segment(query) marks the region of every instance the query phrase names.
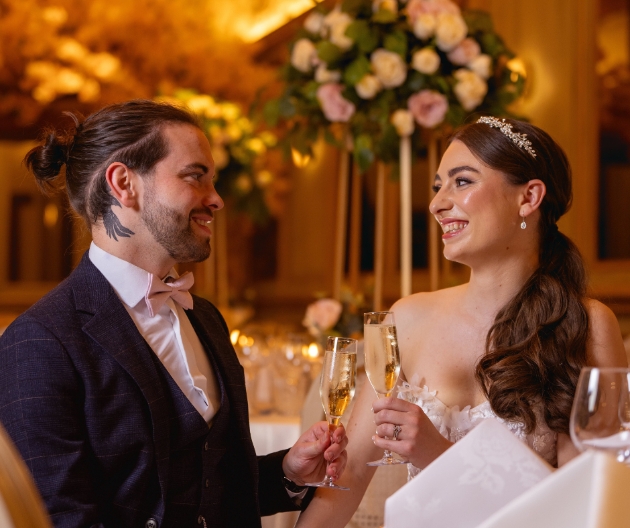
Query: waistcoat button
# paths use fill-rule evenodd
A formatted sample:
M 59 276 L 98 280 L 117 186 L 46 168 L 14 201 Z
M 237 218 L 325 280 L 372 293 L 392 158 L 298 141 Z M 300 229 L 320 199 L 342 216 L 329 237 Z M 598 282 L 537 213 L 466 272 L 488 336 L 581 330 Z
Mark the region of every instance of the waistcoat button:
M 207 489 L 210 485 L 210 481 L 211 480 L 207 479 L 205 481 L 205 486 Z
M 157 528 L 157 522 L 152 518 L 151 518 L 147 520 L 145 524 L 145 528 Z
M 205 442 L 204 446 L 204 450 L 207 451 L 208 451 L 209 447 L 209 443 L 207 442 Z

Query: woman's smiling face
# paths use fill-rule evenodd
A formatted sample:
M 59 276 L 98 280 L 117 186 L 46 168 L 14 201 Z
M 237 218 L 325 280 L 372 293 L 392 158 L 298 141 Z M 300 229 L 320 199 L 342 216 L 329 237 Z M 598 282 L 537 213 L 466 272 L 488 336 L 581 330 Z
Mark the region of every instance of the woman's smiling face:
M 443 229 L 444 255 L 447 259 L 471 266 L 476 263 L 507 256 L 509 249 L 517 243 L 520 229 L 520 198 L 522 194 L 522 186 L 510 184 L 504 174 L 487 166 L 474 156 L 467 146 L 460 141 L 455 140 L 449 146 L 443 156 L 435 178 L 435 196 L 430 205 L 430 210 Z

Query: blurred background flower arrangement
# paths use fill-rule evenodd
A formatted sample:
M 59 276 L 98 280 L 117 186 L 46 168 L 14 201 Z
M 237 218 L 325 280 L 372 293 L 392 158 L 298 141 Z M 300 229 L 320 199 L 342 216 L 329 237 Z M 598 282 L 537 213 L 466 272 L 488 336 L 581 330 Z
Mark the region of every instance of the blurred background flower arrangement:
M 523 63 L 508 49 L 494 29 L 489 15 L 479 11 L 462 12 L 451 0 L 344 0 L 331 10 L 318 9 L 309 15 L 292 45 L 290 61 L 280 72 L 286 86 L 281 96 L 268 102 L 263 110 L 267 120 L 272 125 L 279 123 L 285 128 L 287 145 L 304 154 L 312 155 L 312 145 L 322 131 L 327 141 L 342 146 L 344 123 L 350 133 L 351 149 L 361 171 L 367 170 L 376 159 L 389 163 L 397 163 L 399 136 L 412 136 L 415 152 L 420 152 L 424 144 L 422 132 L 458 126 L 473 112 L 510 117 L 509 105 L 522 94 L 525 79 Z
M 321 298 L 308 305 L 302 323 L 308 332 L 312 336 L 323 346 L 328 336 L 349 337 L 362 340 L 363 334 L 363 314 L 371 310 L 362 293 L 353 293 L 345 287 L 341 293 L 341 301 L 330 298 Z

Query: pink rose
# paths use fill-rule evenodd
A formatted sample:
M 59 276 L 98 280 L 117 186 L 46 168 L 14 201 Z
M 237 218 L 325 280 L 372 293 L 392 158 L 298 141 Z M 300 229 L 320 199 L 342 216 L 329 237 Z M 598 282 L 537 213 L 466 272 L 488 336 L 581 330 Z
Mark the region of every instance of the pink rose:
M 338 321 L 342 311 L 342 306 L 340 302 L 333 299 L 326 298 L 316 301 L 308 306 L 302 324 L 314 335 L 333 328 Z
M 460 44 L 447 54 L 447 56 L 450 62 L 456 65 L 462 66 L 466 65 L 478 56 L 481 51 L 479 44 L 472 38 L 468 37 L 463 40 Z
M 330 122 L 348 122 L 355 112 L 355 105 L 346 99 L 341 94 L 343 87 L 340 83 L 327 83 L 320 86 L 317 90 L 316 95 L 325 116 Z
M 448 104 L 446 96 L 438 92 L 431 90 L 423 90 L 409 97 L 408 104 L 408 108 L 419 125 L 425 128 L 433 128 L 443 122 L 448 108 Z
M 413 25 L 420 15 L 427 14 L 436 16 L 441 13 L 460 14 L 460 9 L 458 5 L 449 0 L 410 0 L 407 5 L 406 10 L 409 21 Z

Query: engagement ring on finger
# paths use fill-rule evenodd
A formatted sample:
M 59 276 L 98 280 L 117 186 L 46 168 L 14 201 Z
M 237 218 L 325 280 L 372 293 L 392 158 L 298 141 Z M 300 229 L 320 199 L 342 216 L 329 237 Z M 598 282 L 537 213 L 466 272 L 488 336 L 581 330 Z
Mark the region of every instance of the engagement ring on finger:
M 398 436 L 402 429 L 400 425 L 395 425 L 394 428 L 394 440 L 398 441 Z

